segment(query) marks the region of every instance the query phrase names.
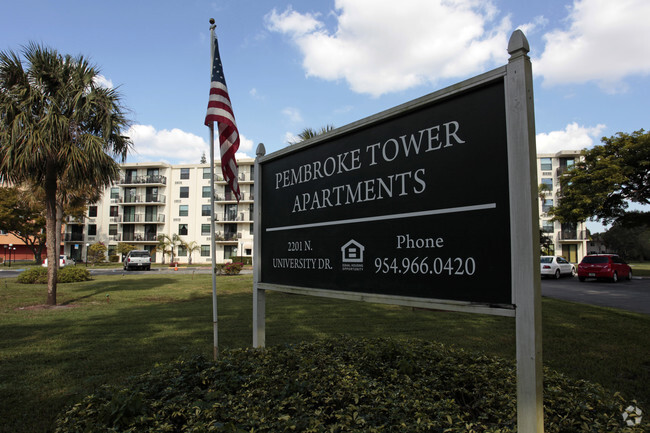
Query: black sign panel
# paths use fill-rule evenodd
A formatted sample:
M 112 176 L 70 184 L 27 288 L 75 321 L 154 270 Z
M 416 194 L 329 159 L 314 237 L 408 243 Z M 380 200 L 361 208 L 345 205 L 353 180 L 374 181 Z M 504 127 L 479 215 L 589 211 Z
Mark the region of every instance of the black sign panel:
M 262 223 L 261 228 L 261 282 L 300 287 L 493 304 L 512 304 L 507 158 L 504 82 L 500 79 L 445 100 L 440 100 L 395 115 L 316 144 L 261 162 Z

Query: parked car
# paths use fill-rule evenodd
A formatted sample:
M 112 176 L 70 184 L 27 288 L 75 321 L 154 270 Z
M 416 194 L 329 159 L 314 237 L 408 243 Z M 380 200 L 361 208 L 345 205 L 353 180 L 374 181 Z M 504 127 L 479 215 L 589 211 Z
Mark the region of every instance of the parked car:
M 67 255 L 60 255 L 59 262 L 59 268 L 64 267 L 70 264 L 70 265 L 74 263 L 74 261 L 69 259 L 68 259 Z M 47 258 L 43 261 L 42 266 L 47 268 L 48 264 L 48 260 Z
M 588 278 L 603 278 L 610 279 L 613 283 L 618 282 L 621 278 L 632 279 L 632 271 L 630 266 L 622 259 L 618 255 L 612 254 L 595 254 L 585 256 L 578 266 L 578 273 L 579 281 L 583 282 Z
M 124 260 L 123 265 L 124 270 L 139 269 L 150 270 L 151 260 L 149 251 L 145 250 L 131 250 L 127 255 Z
M 552 277 L 559 279 L 563 275 L 575 276 L 576 273 L 575 266 L 562 257 L 560 256 L 542 256 L 540 259 L 540 269 L 542 277 Z

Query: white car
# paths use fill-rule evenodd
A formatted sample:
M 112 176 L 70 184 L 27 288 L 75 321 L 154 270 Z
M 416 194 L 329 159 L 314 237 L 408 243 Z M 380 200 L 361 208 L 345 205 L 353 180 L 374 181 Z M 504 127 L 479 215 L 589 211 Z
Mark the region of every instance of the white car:
M 60 255 L 59 264 L 59 268 L 64 267 L 70 263 L 66 255 Z M 42 265 L 43 267 L 47 267 L 48 265 L 48 260 L 47 258 L 43 261 Z
M 569 262 L 564 258 L 560 256 L 542 256 L 540 259 L 540 269 L 542 277 L 552 277 L 559 279 L 562 275 L 575 276 L 576 272 L 575 266 Z

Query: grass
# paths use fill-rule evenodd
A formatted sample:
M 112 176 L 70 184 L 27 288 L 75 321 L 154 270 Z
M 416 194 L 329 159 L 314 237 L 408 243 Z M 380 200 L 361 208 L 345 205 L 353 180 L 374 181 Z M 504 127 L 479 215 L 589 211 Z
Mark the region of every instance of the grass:
M 650 275 L 650 262 L 646 261 L 647 262 L 631 262 L 629 263 L 632 268 L 634 276 L 644 276 L 649 277 Z
M 59 285 L 58 307 L 50 309 L 29 307 L 44 303 L 46 295 L 45 285 L 18 285 L 13 278 L 0 280 L 0 379 L 0 432 L 47 432 L 62 409 L 103 384 L 120 382 L 132 375 L 147 371 L 157 363 L 171 361 L 179 356 L 200 353 L 210 357 L 212 353 L 211 275 L 127 275 L 120 277 L 98 277 L 91 282 Z M 273 293 L 267 295 L 267 345 L 275 345 L 343 334 L 373 338 L 387 336 L 421 338 L 513 359 L 515 355 L 514 319 L 509 318 L 423 310 Z M 620 391 L 629 400 L 636 399 L 643 410 L 648 410 L 650 374 L 650 316 L 553 300 L 543 299 L 543 337 L 544 365 L 578 378 L 600 383 L 613 391 Z M 219 344 L 221 350 L 252 345 L 252 279 L 250 275 L 218 278 Z

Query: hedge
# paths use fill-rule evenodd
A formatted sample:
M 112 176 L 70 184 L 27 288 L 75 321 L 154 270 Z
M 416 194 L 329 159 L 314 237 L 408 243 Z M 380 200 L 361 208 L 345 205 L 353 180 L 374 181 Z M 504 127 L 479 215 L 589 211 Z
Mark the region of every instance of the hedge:
M 86 281 L 91 280 L 91 276 L 88 270 L 83 267 L 63 267 L 58 270 L 57 275 L 57 283 L 66 283 Z M 47 284 L 48 280 L 47 268 L 43 267 L 34 267 L 23 272 L 18 276 L 17 281 L 24 284 Z
M 474 354 L 435 343 L 412 340 L 379 339 L 369 340 L 341 337 L 289 346 L 273 347 L 266 350 L 244 349 L 225 351 L 217 362 L 200 357 L 179 360 L 167 365 L 159 365 L 148 373 L 129 380 L 127 385 L 102 387 L 60 416 L 56 424 L 56 432 L 330 432 L 459 432 L 504 433 L 516 431 L 516 375 L 514 363 L 497 358 Z M 591 432 L 641 432 L 644 424 L 628 428 L 621 414 L 630 403 L 596 384 L 571 379 L 554 371 L 545 370 L 545 432 L 550 433 Z

